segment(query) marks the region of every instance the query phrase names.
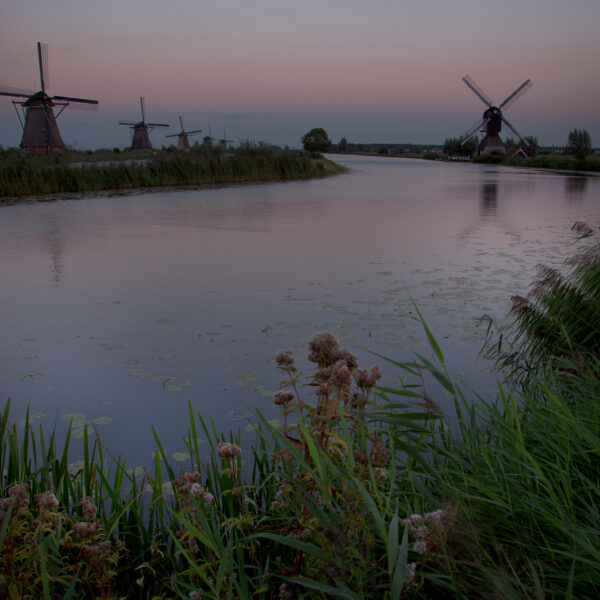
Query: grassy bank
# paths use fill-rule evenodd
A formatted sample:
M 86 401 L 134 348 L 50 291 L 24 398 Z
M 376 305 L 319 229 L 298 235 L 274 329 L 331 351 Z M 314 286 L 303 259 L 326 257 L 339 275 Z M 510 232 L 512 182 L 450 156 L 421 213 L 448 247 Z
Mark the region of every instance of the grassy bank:
M 429 598 L 597 598 L 600 594 L 600 543 L 597 531 L 600 514 L 600 359 L 595 341 L 581 336 L 578 319 L 585 301 L 590 314 L 600 314 L 600 247 L 594 245 L 573 263 L 574 272 L 536 282 L 530 297 L 515 305 L 516 327 L 494 351 L 520 368 L 513 371 L 512 384 L 499 384 L 497 399 L 490 403 L 457 384 L 445 366 L 443 350 L 423 320 L 432 360 L 420 355 L 411 363 L 391 362 L 397 370 L 397 383 L 382 385 L 378 367 L 360 368 L 356 357 L 327 332 L 314 335 L 308 347 L 312 373 L 298 373 L 292 353 L 284 350 L 275 356 L 282 382 L 272 401 L 281 408 L 281 426 L 275 426 L 256 411 L 253 421 L 255 441 L 247 444 L 241 433 L 222 435 L 189 408 L 189 429 L 183 435 L 189 454 L 189 467 L 177 473 L 162 447 L 159 429 L 155 431 L 155 466 L 143 473 L 128 469 L 120 458 L 107 455 L 99 440 L 91 447 L 86 434 L 76 450 L 71 439 L 58 449 L 53 432 L 11 425 L 8 403 L 0 421 L 0 468 L 3 476 L 0 509 L 0 596 L 11 598 L 323 598 L 366 599 Z M 455 403 L 458 418 L 448 420 L 425 390 L 424 378 L 434 377 Z M 78 466 L 68 463 L 73 451 L 84 459 Z M 209 442 L 209 457 L 199 442 L 201 436 Z M 543 344 L 537 340 L 540 332 L 548 334 Z
M 540 155 L 526 158 L 491 155 L 482 155 L 473 157 L 474 162 L 489 164 L 498 164 L 510 166 L 551 169 L 558 171 L 600 172 L 600 156 L 589 156 L 582 160 L 578 160 L 574 156 L 568 155 Z
M 208 184 L 237 183 L 321 177 L 342 172 L 343 168 L 323 158 L 316 158 L 304 152 L 275 150 L 264 144 L 245 143 L 234 149 L 211 146 L 196 146 L 190 153 L 164 152 L 114 152 L 102 151 L 90 154 L 79 152 L 31 157 L 25 157 L 16 152 L 0 152 L 0 198 L 4 199 L 16 197 L 66 193 L 77 193 L 170 186 L 192 186 Z

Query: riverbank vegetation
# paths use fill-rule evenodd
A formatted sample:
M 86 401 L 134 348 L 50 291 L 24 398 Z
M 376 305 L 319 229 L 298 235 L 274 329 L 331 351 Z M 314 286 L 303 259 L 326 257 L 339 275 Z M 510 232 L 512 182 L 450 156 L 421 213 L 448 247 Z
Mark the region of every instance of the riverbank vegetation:
M 381 357 L 398 373 L 394 382 L 381 380 L 378 367 L 360 368 L 356 357 L 327 332 L 315 334 L 308 347 L 313 373 L 300 374 L 291 351 L 280 351 L 275 358 L 282 382 L 272 401 L 281 409 L 280 425 L 270 422 L 256 409 L 251 432 L 222 434 L 189 407 L 189 429 L 183 436 L 189 455 L 188 469 L 176 473 L 155 429 L 154 465 L 149 470 L 129 469 L 123 461 L 83 435 L 80 464 L 69 463 L 75 441 L 69 437 L 59 448 L 55 431 L 10 425 L 10 402 L 5 406 L 0 423 L 0 596 L 10 598 L 331 598 L 358 599 L 438 598 L 597 598 L 600 594 L 599 488 L 600 472 L 600 361 L 597 338 L 600 309 L 600 248 L 589 225 L 578 223 L 574 232 L 588 244 L 565 274 L 542 269 L 529 297 L 514 300 L 515 327 L 491 335 L 496 342 L 488 347 L 506 368 L 494 402 L 476 396 L 447 372 L 442 349 L 416 307 L 431 348 L 431 359 L 419 354 L 408 364 Z M 435 399 L 440 393 L 453 398 L 457 417 L 444 416 Z M 200 449 L 199 437 L 207 439 L 211 453 Z
M 579 159 L 572 155 L 563 154 L 559 155 L 544 155 L 540 154 L 533 157 L 513 157 L 497 155 L 482 155 L 473 157 L 474 162 L 489 164 L 498 164 L 510 166 L 551 169 L 557 171 L 598 172 L 600 172 L 600 156 L 589 156 L 583 159 Z
M 72 151 L 58 154 L 33 157 L 23 156 L 16 150 L 0 152 L 0 197 L 4 199 L 14 197 L 69 193 L 78 193 L 172 186 L 194 186 L 210 184 L 238 183 L 320 177 L 341 172 L 343 168 L 330 161 L 304 152 L 288 150 L 276 150 L 265 144 L 256 144 L 247 142 L 231 150 L 206 144 L 196 146 L 188 153 L 160 151 L 120 152 L 103 150 L 93 153 Z

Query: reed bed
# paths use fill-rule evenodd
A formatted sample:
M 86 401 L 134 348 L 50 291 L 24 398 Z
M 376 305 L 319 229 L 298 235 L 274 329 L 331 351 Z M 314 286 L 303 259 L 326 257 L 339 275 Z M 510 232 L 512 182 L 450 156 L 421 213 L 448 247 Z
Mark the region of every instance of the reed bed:
M 500 164 L 510 166 L 541 168 L 559 171 L 592 172 L 600 172 L 600 157 L 596 155 L 586 157 L 585 159 L 578 159 L 571 155 L 539 155 L 525 158 L 523 157 L 512 157 L 496 155 L 480 155 L 473 158 L 474 162 L 489 164 Z
M 246 142 L 231 150 L 209 145 L 195 146 L 190 153 L 171 152 L 149 153 L 119 153 L 106 161 L 105 153 L 99 153 L 96 163 L 89 160 L 93 155 L 71 153 L 33 157 L 26 157 L 14 152 L 0 152 L 0 198 L 46 195 L 50 194 L 96 192 L 107 190 L 121 190 L 173 186 L 194 186 L 210 184 L 237 183 L 321 177 L 327 175 L 341 172 L 342 168 L 324 159 L 317 160 L 304 152 L 276 150 L 267 145 Z
M 581 311 L 580 297 L 570 305 L 563 302 L 560 317 L 566 329 L 558 345 L 524 346 L 522 355 L 545 365 L 514 385 L 499 382 L 495 401 L 480 398 L 456 381 L 446 368 L 443 351 L 417 308 L 431 351 L 403 364 L 381 356 L 395 368 L 396 378 L 383 384 L 378 367 L 361 368 L 355 356 L 326 331 L 314 335 L 309 345 L 310 375 L 300 373 L 290 350 L 275 356 L 282 383 L 272 400 L 281 410 L 281 426 L 274 426 L 257 410 L 252 420 L 254 441 L 248 444 L 241 431 L 226 436 L 189 407 L 189 429 L 183 437 L 190 457 L 187 469 L 176 471 L 163 448 L 159 430 L 154 431 L 156 450 L 152 468 L 130 471 L 120 457 L 107 454 L 98 436 L 93 445 L 82 437 L 83 465 L 70 465 L 71 437 L 58 449 L 54 432 L 10 425 L 10 402 L 5 405 L 0 423 L 0 596 L 10 598 L 342 598 L 346 599 L 453 598 L 555 598 L 592 599 L 600 596 L 600 493 L 600 360 L 596 346 L 586 345 L 576 369 L 563 369 L 564 340 L 569 340 L 570 310 Z M 436 380 L 442 393 L 455 399 L 456 417 L 444 416 L 435 399 L 425 393 L 424 378 Z M 593 307 L 600 297 L 597 278 L 590 276 L 598 261 L 577 261 L 578 278 L 591 282 L 584 297 Z M 199 435 L 209 440 L 209 459 L 199 448 Z M 576 326 L 570 347 L 581 348 Z M 564 286 L 546 288 L 548 295 L 563 293 Z M 539 309 L 555 315 L 552 304 Z

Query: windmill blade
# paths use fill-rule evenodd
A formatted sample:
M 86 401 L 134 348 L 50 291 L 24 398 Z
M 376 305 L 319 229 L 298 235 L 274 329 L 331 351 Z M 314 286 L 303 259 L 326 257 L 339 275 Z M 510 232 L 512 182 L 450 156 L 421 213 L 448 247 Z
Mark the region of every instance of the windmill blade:
M 121 125 L 134 126 L 137 124 L 133 122 L 119 121 L 120 126 Z
M 152 127 L 170 127 L 170 125 L 168 124 L 150 123 L 147 123 L 147 126 Z
M 142 122 L 145 122 L 145 101 L 144 97 L 140 97 L 141 110 L 142 116 Z
M 170 135 L 168 135 L 164 136 L 168 138 L 171 137 L 178 137 L 183 134 L 168 134 Z
M 40 76 L 41 88 L 42 92 L 45 92 L 46 85 L 49 85 L 48 55 L 48 45 L 37 41 L 38 56 Z
M 467 86 L 489 107 L 492 108 L 492 102 L 490 98 L 485 93 L 474 81 L 467 73 L 462 79 Z
M 95 104 L 75 102 L 69 102 L 68 105 L 72 108 L 76 110 L 91 111 L 98 111 L 98 107 L 97 103 Z
M 515 102 L 520 96 L 524 94 L 526 90 L 530 88 L 533 84 L 529 78 L 524 83 L 520 85 L 517 89 L 502 102 L 499 107 L 500 109 L 507 108 Z
M 75 102 L 85 104 L 92 104 L 97 105 L 99 101 L 95 100 L 78 98 L 72 97 L 58 96 L 54 96 L 53 95 L 52 100 L 56 100 L 70 102 Z
M 10 92 L 0 91 L 0 95 L 4 96 L 17 97 L 22 97 L 26 98 L 30 97 L 30 94 L 22 94 L 14 93 Z
M 184 132 L 188 135 L 197 134 L 195 133 L 200 133 L 203 131 L 201 130 L 195 130 L 186 132 Z
M 185 130 L 184 131 L 184 126 L 183 122 L 182 117 L 183 116 L 179 115 L 179 119 L 181 127 L 181 131 L 184 132 Z
M 504 116 L 503 115 L 502 120 L 506 125 L 522 142 L 528 146 L 529 146 L 529 144 L 513 126 L 508 122 Z
M 478 121 L 478 124 L 467 132 L 463 137 L 461 141 L 461 145 L 467 142 L 480 128 L 484 126 L 487 120 L 488 119 L 483 119 L 482 121 Z
M 33 96 L 35 92 L 26 89 L 16 88 L 9 86 L 0 86 L 0 94 L 3 95 L 25 97 Z

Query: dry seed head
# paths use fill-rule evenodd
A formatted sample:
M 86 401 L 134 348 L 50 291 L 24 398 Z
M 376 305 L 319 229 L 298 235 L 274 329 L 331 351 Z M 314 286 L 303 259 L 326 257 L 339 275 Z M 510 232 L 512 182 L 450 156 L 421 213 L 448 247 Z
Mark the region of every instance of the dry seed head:
M 351 374 L 346 362 L 343 360 L 338 360 L 332 368 L 332 375 L 333 383 L 339 388 L 345 387 L 351 385 Z
M 83 515 L 89 520 L 92 520 L 95 516 L 97 512 L 97 507 L 89 497 L 85 497 L 81 502 Z
M 236 456 L 241 455 L 241 448 L 235 444 L 223 442 L 218 442 L 218 453 L 221 458 L 232 458 Z
M 286 406 L 295 399 L 295 395 L 292 391 L 280 390 L 275 392 L 273 396 L 273 400 L 276 405 L 281 406 Z
M 278 352 L 275 358 L 276 361 L 280 367 L 289 367 L 294 365 L 294 360 L 293 355 L 291 350 L 286 350 Z
M 57 507 L 58 507 L 59 503 L 57 499 L 52 491 L 48 491 L 40 493 L 34 495 L 34 500 L 36 504 L 41 511 L 48 511 L 52 510 Z

